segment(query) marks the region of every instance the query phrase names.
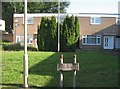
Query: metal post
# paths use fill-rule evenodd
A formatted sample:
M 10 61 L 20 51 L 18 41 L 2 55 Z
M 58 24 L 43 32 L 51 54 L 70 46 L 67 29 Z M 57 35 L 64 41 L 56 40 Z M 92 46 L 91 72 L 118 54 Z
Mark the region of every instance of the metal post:
M 76 70 L 74 70 L 73 79 L 73 88 L 75 89 L 76 85 Z M 73 56 L 74 62 L 75 65 L 76 63 L 76 55 Z
M 60 50 L 60 0 L 58 2 L 58 53 Z
M 60 71 L 60 87 L 63 87 L 63 79 L 64 77 L 62 71 Z M 61 55 L 60 58 L 60 63 L 63 64 L 63 55 Z
M 24 79 L 24 84 L 23 85 L 26 89 L 28 86 L 28 60 L 27 47 L 27 0 L 25 0 L 24 5 L 25 9 L 24 14 L 24 58 L 23 62 L 24 70 L 23 68 L 24 72 L 23 74 L 24 78 L 23 81 Z
M 0 0 L 0 19 L 2 19 L 2 2 Z M 0 82 L 2 82 L 2 68 L 1 64 L 0 65 Z M 0 29 L 0 43 L 2 43 L 2 31 Z M 2 58 L 2 45 L 0 45 L 0 58 L 1 58 Z M 0 59 L 0 64 L 1 63 L 2 63 L 2 60 Z M 0 89 L 2 89 L 2 86 L 0 86 Z

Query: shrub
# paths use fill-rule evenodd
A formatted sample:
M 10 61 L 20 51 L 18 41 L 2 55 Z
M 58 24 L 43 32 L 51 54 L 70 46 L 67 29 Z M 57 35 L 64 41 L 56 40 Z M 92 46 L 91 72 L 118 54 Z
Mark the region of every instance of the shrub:
M 20 44 L 21 43 L 12 43 L 14 44 L 10 44 L 7 46 L 7 50 L 19 51 L 24 49 L 23 48 Z
M 2 48 L 3 50 L 12 51 L 19 51 L 24 50 L 24 46 L 21 46 L 20 43 L 13 43 L 11 44 L 7 42 L 3 42 L 2 44 Z M 37 48 L 30 46 L 27 47 L 28 51 L 37 51 Z
M 56 50 L 57 42 L 57 28 L 56 17 L 54 16 L 52 16 L 51 19 L 44 17 L 42 17 L 41 23 L 39 27 L 38 25 L 38 31 L 37 29 L 38 32 L 37 37 L 37 41 L 38 49 L 41 51 L 56 51 L 57 49 Z
M 27 47 L 28 51 L 37 51 L 37 48 L 30 46 Z M 24 48 L 24 47 L 23 46 L 23 48 Z
M 79 28 L 79 21 L 77 17 L 72 16 L 70 17 L 67 15 L 63 22 L 62 29 L 61 27 L 60 41 L 61 47 L 61 51 L 75 51 L 77 47 L 77 43 L 80 35 Z
M 8 49 L 8 45 L 11 43 L 6 42 L 2 42 L 2 48 L 3 50 L 7 50 Z

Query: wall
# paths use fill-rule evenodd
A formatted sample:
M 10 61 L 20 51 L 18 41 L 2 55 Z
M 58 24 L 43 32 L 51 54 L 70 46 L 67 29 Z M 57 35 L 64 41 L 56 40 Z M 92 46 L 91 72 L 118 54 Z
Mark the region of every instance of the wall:
M 2 40 L 4 41 L 13 42 L 13 34 L 2 34 Z

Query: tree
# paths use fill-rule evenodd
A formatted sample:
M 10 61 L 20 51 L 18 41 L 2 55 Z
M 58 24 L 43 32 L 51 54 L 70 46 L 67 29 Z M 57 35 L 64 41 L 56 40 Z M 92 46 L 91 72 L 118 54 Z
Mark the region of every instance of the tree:
M 51 17 L 50 30 L 50 34 L 49 32 L 50 36 L 50 47 L 51 49 L 49 50 L 54 51 L 58 50 L 57 49 L 57 28 L 56 17 L 54 16 Z
M 46 34 L 44 28 L 45 30 L 45 27 L 46 17 L 42 17 L 40 26 L 38 26 L 38 31 L 37 29 L 38 33 L 37 31 L 38 35 L 37 33 L 37 39 L 38 49 L 41 50 L 45 50 L 45 36 Z
M 16 13 L 23 13 L 24 11 L 24 3 L 22 2 L 3 2 L 2 5 L 3 10 L 2 15 L 4 21 L 5 19 L 6 23 L 6 31 L 11 32 L 12 32 L 13 26 L 12 28 L 13 24 L 12 26 L 13 20 L 13 14 Z M 58 13 L 58 2 L 28 2 L 28 13 Z M 65 8 L 69 6 L 70 3 L 68 2 L 61 2 L 60 6 L 61 8 L 60 7 L 60 12 L 66 12 L 66 9 Z
M 76 46 L 79 36 L 80 32 L 79 34 L 79 22 L 77 17 L 72 16 L 70 17 L 69 18 L 68 14 L 64 20 L 63 25 L 61 31 L 61 51 L 75 51 L 77 44 Z
M 38 49 L 42 51 L 57 51 L 57 28 L 58 24 L 56 22 L 56 17 L 54 16 L 52 16 L 50 20 L 50 18 L 42 17 L 41 24 L 38 28 L 38 37 L 37 35 L 38 43 Z M 79 39 L 78 39 L 80 35 L 79 28 L 79 21 L 77 17 L 72 16 L 70 17 L 67 15 L 63 22 L 63 24 L 60 24 L 60 42 L 61 46 L 60 44 L 61 48 L 60 46 L 61 51 L 74 51 L 76 50 L 76 46 L 78 45 L 76 45 Z
M 42 25 L 38 26 L 38 32 L 37 37 L 38 41 L 37 39 L 38 49 L 41 51 L 56 51 L 57 43 L 57 25 L 55 16 L 52 16 L 50 20 L 50 18 L 42 17 L 41 24 Z

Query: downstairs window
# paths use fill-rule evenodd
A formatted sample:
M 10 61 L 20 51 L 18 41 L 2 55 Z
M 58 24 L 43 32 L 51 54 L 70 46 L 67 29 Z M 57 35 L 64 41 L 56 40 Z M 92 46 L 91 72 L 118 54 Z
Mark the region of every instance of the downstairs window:
M 85 45 L 101 45 L 101 35 L 86 35 L 82 36 L 82 44 Z

